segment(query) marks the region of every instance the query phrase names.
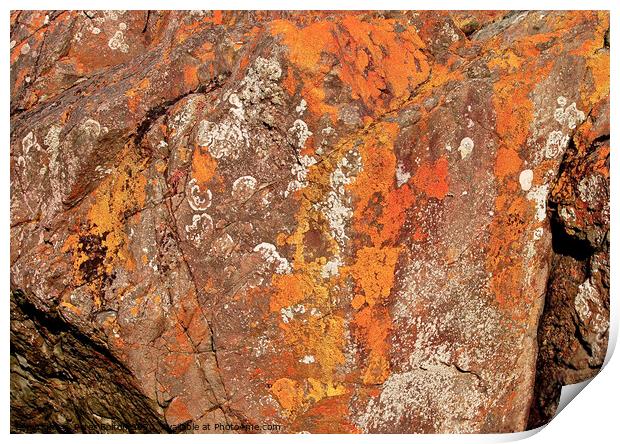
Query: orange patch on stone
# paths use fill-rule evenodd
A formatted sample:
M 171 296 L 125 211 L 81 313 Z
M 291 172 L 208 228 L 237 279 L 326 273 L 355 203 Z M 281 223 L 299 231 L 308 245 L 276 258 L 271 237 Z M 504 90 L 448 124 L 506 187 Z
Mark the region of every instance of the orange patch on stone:
M 187 406 L 183 400 L 179 397 L 175 397 L 170 403 L 167 408 L 165 413 L 165 417 L 167 422 L 170 426 L 175 426 L 183 423 L 188 421 L 192 419 L 192 415 L 191 415 Z
M 386 203 L 383 212 L 378 220 L 379 224 L 383 227 L 381 231 L 381 236 L 383 240 L 392 243 L 396 242 L 401 231 L 406 218 L 406 211 L 412 206 L 415 201 L 415 197 L 410 188 L 406 183 L 399 188 L 393 190 L 386 196 Z
M 323 399 L 311 407 L 304 413 L 302 417 L 298 418 L 293 425 L 295 430 L 307 430 L 313 433 L 360 433 L 359 429 L 348 420 L 349 415 L 348 411 L 350 395 L 341 395 Z
M 394 283 L 394 274 L 400 248 L 396 247 L 363 247 L 357 254 L 353 264 L 345 268 L 346 272 L 352 276 L 364 295 L 365 301 L 370 307 L 385 301 L 388 297 Z
M 448 183 L 448 160 L 442 156 L 434 162 L 424 164 L 420 166 L 415 175 L 414 182 L 416 188 L 424 192 L 428 197 L 432 197 L 440 200 L 444 198 L 448 192 L 449 188 Z
M 424 44 L 413 28 L 409 26 L 402 32 L 395 32 L 396 21 L 385 19 L 374 19 L 362 20 L 353 14 L 347 14 L 340 24 L 345 32 L 339 29 L 336 24 L 330 21 L 319 21 L 300 28 L 290 21 L 284 20 L 275 20 L 270 25 L 270 32 L 280 37 L 289 50 L 289 59 L 298 69 L 302 78 L 302 95 L 308 103 L 311 112 L 320 115 L 327 113 L 334 119 L 338 118 L 337 109 L 325 102 L 325 93 L 323 86 L 325 75 L 333 68 L 329 60 L 335 58 L 340 61 L 337 74 L 341 81 L 351 88 L 351 99 L 361 99 L 374 114 L 379 114 L 397 106 L 407 99 L 410 91 L 427 79 L 430 73 L 430 66 L 423 52 Z
M 370 385 L 383 383 L 389 375 L 390 366 L 389 363 L 389 336 L 392 326 L 392 322 L 388 311 L 386 307 L 366 307 L 354 315 L 353 322 L 355 335 L 362 345 L 367 355 L 362 377 L 363 383 Z
M 186 87 L 190 89 L 194 89 L 198 86 L 200 82 L 198 76 L 198 67 L 195 65 L 187 65 L 183 70 L 183 77 Z
M 270 390 L 275 396 L 281 407 L 289 412 L 298 409 L 303 404 L 304 394 L 303 388 L 301 386 L 297 381 L 287 378 L 280 378 L 273 383 Z
M 141 97 L 143 92 L 147 90 L 150 86 L 150 81 L 147 77 L 141 81 L 135 87 L 128 90 L 124 95 L 128 98 L 127 102 L 129 110 L 133 113 L 137 112 L 138 107 L 141 102 Z
M 272 285 L 276 290 L 270 299 L 270 310 L 273 312 L 279 312 L 282 308 L 294 305 L 304 300 L 308 295 L 312 294 L 313 288 L 312 281 L 300 274 L 285 274 L 279 275 L 277 274 L 272 277 Z
M 214 177 L 217 166 L 217 161 L 205 150 L 197 146 L 193 154 L 192 161 L 192 177 L 195 178 L 199 185 L 205 185 Z
M 495 175 L 501 180 L 508 176 L 516 174 L 520 172 L 522 167 L 522 161 L 518 154 L 515 150 L 508 148 L 500 148 L 497 152 L 496 160 L 494 170 Z

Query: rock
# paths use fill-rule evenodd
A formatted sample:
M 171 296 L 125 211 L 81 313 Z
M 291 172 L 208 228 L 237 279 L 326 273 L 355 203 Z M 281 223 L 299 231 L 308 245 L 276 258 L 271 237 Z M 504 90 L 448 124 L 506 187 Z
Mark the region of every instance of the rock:
M 590 114 L 588 121 L 582 125 L 572 138 L 562 161 L 561 172 L 550 195 L 551 225 L 553 236 L 553 265 L 550 273 L 546 301 L 546 308 L 539 327 L 539 351 L 535 396 L 529 421 L 531 427 L 537 427 L 549 421 L 556 410 L 562 385 L 572 384 L 589 379 L 597 374 L 603 363 L 607 350 L 609 319 L 609 124 L 608 102 L 602 101 Z
M 553 414 L 561 386 L 595 375 L 605 354 L 608 329 L 609 265 L 609 14 L 605 12 L 354 12 L 14 11 L 11 18 L 11 290 L 18 300 L 12 306 L 12 410 L 12 431 L 78 431 L 105 426 L 125 429 L 138 423 L 151 432 L 512 432 L 545 423 Z M 72 345 L 67 358 L 51 357 L 48 349 L 68 339 Z M 44 369 L 50 365 L 77 378 L 58 378 Z M 66 405 L 67 389 L 79 400 L 79 409 Z M 42 392 L 50 403 L 32 400 Z M 22 338 L 42 337 L 30 344 Z
M 162 408 L 140 391 L 139 384 L 125 366 L 114 357 L 99 338 L 86 337 L 78 330 L 55 315 L 40 312 L 33 308 L 20 292 L 13 292 L 11 299 L 11 431 L 16 432 L 36 433 L 75 432 L 89 433 L 168 432 L 172 429 L 161 419 Z

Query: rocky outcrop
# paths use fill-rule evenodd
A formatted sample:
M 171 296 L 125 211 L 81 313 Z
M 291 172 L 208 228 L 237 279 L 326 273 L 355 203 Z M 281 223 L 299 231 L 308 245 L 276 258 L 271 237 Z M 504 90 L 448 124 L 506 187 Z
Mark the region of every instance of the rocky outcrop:
M 552 418 L 556 408 L 562 386 L 583 381 L 596 375 L 603 364 L 607 349 L 609 318 L 609 128 L 608 103 L 604 102 L 597 108 L 593 109 L 588 118 L 570 141 L 560 168 L 559 177 L 550 195 L 551 221 L 554 254 L 548 285 L 544 313 L 539 325 L 539 358 L 537 364 L 537 382 L 530 420 L 531 427 L 542 425 Z
M 55 315 L 37 311 L 19 292 L 11 293 L 11 431 L 33 433 L 76 432 L 89 433 L 156 432 L 163 433 L 171 430 L 161 418 L 161 408 L 139 390 L 139 384 L 128 370 L 111 355 L 104 342 L 84 335 Z
M 20 11 L 11 14 L 11 189 L 12 425 L 13 431 L 89 431 L 103 428 L 163 432 L 196 427 L 199 432 L 510 432 L 545 423 L 553 413 L 561 385 L 594 375 L 606 351 L 609 285 L 609 14 L 604 12 L 296 12 Z

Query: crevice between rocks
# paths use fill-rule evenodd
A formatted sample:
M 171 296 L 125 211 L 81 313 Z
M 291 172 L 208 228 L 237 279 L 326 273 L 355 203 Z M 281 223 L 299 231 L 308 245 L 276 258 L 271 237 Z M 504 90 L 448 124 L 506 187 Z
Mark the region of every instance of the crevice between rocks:
M 609 217 L 604 210 L 609 201 L 609 183 L 592 191 L 593 201 L 584 202 L 581 193 L 587 178 L 595 174 L 593 164 L 598 156 L 597 150 L 609 144 L 609 135 L 602 135 L 593 139 L 587 147 L 577 147 L 572 137 L 559 169 L 558 178 L 552 189 L 547 204 L 552 240 L 552 256 L 543 311 L 538 326 L 538 351 L 535 381 L 528 422 L 528 429 L 537 428 L 549 422 L 555 415 L 563 386 L 584 381 L 595 376 L 602 366 L 606 351 L 608 331 L 594 318 L 597 314 L 601 320 L 609 317 Z M 586 304 L 587 310 L 580 309 L 581 304 Z
M 165 422 L 162 411 L 154 401 L 144 396 L 131 373 L 106 347 L 67 322 L 54 312 L 47 313 L 36 308 L 21 290 L 13 290 L 10 296 L 11 311 L 10 378 L 11 389 L 10 430 L 15 433 L 168 433 L 172 431 Z

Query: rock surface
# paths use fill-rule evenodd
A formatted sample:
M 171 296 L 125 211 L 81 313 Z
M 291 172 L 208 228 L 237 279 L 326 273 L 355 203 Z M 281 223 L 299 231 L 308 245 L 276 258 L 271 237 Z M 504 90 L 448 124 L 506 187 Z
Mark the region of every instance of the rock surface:
M 111 424 L 131 430 L 174 431 L 193 422 L 213 433 L 217 424 L 235 425 L 242 432 L 513 432 L 544 423 L 553 415 L 560 386 L 595 375 L 606 352 L 609 303 L 609 14 L 604 12 L 362 12 L 358 13 L 98 11 L 20 11 L 11 13 L 11 162 L 12 430 L 86 431 Z M 42 393 L 51 400 L 47 405 L 32 400 Z M 68 407 L 67 389 L 78 402 Z

